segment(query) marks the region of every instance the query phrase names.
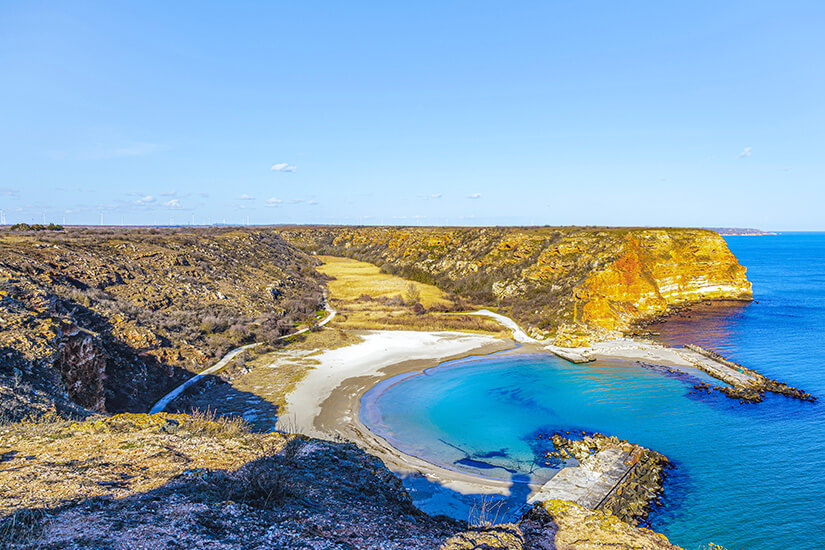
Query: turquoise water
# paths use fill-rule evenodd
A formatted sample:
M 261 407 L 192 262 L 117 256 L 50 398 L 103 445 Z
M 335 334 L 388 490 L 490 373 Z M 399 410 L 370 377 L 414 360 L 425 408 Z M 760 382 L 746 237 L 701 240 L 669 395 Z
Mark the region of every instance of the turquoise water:
M 676 376 L 628 362 L 615 361 L 573 365 L 544 354 L 504 354 L 449 363 L 421 374 L 392 380 L 373 389 L 362 399 L 362 421 L 403 450 L 449 467 L 513 482 L 513 505 L 524 499 L 523 481 L 543 482 L 556 471 L 541 458 L 547 442 L 536 435 L 557 429 L 599 431 L 651 447 L 667 455 L 676 466 L 666 480 L 663 504 L 652 513 L 649 525 L 690 550 L 712 541 L 731 549 L 822 548 L 825 543 L 825 406 L 825 234 L 787 234 L 778 236 L 727 238 L 730 248 L 748 270 L 756 301 L 752 304 L 709 308 L 692 313 L 689 319 L 674 319 L 657 328 L 660 340 L 673 344 L 695 342 L 719 351 L 731 359 L 819 396 L 822 401 L 812 404 L 768 394 L 762 404 L 744 405 L 716 393 L 709 395 L 693 392 L 693 376 Z

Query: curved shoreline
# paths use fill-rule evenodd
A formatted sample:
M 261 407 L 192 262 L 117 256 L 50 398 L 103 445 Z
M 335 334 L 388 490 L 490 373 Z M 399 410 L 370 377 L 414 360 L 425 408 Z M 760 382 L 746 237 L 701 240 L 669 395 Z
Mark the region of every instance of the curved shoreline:
M 448 362 L 498 353 L 549 353 L 574 363 L 602 360 L 618 360 L 665 367 L 699 378 L 710 376 L 727 381 L 727 375 L 740 378 L 743 374 L 720 362 L 701 355 L 690 349 L 678 349 L 654 342 L 628 338 L 597 342 L 587 348 L 562 348 L 535 340 L 524 332 L 513 319 L 487 310 L 468 313 L 492 318 L 512 331 L 511 338 L 456 332 L 379 331 L 360 331 L 363 341 L 348 347 L 325 351 L 314 358 L 320 363 L 287 396 L 287 416 L 278 418 L 278 427 L 283 430 L 329 439 L 343 439 L 354 443 L 367 452 L 382 459 L 389 469 L 402 476 L 422 476 L 428 483 L 428 494 L 443 490 L 454 491 L 463 495 L 511 495 L 517 483 L 463 471 L 429 461 L 401 450 L 386 438 L 368 428 L 360 418 L 362 398 L 367 392 L 386 381 L 406 374 L 402 381 Z M 528 499 L 537 494 L 548 481 L 542 482 L 519 482 L 520 492 L 529 491 Z
M 363 341 L 348 347 L 325 351 L 315 357 L 320 363 L 287 397 L 287 415 L 279 419 L 277 428 L 316 437 L 347 440 L 382 459 L 389 469 L 403 476 L 420 475 L 444 488 L 463 494 L 488 494 L 509 495 L 514 482 L 461 471 L 440 465 L 400 450 L 385 438 L 369 429 L 360 419 L 361 401 L 364 394 L 386 380 L 405 374 L 413 376 L 448 362 L 500 353 L 554 353 L 554 346 L 544 345 L 534 340 L 526 342 L 524 338 L 506 338 L 455 332 L 361 331 Z M 622 360 L 645 362 L 698 372 L 677 350 L 658 344 L 629 339 L 597 343 L 586 351 L 591 359 Z M 527 483 L 531 496 L 541 489 L 542 483 Z
M 507 494 L 512 482 L 477 476 L 446 468 L 399 450 L 382 437 L 374 433 L 362 423 L 359 415 L 362 395 L 383 381 L 405 373 L 414 374 L 450 361 L 502 352 L 509 352 L 519 349 L 512 340 L 466 333 L 393 331 L 365 331 L 361 333 L 365 341 L 355 345 L 325 352 L 315 358 L 321 362 L 287 397 L 287 416 L 279 419 L 278 428 L 322 438 L 348 440 L 381 459 L 393 471 L 400 474 L 420 474 L 442 486 L 460 493 Z M 413 359 L 406 358 L 404 350 L 390 349 L 392 342 L 406 341 L 403 347 L 417 349 L 412 353 Z M 347 362 L 347 374 L 336 370 L 343 362 Z M 421 350 L 423 343 L 429 343 L 429 350 Z

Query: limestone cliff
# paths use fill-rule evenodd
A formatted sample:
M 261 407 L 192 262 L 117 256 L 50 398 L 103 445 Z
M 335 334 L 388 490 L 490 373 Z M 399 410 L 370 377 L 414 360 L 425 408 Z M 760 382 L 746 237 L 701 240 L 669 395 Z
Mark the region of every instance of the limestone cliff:
M 328 254 L 348 256 L 378 264 L 383 270 L 435 285 L 481 303 L 498 306 L 502 312 L 512 315 L 536 337 L 552 337 L 561 345 L 581 345 L 594 335 L 604 336 L 629 330 L 634 323 L 664 314 L 674 307 L 710 299 L 751 300 L 752 292 L 743 268 L 718 234 L 708 230 L 668 228 L 423 228 L 377 227 L 291 227 L 281 232 L 284 238 L 300 247 Z

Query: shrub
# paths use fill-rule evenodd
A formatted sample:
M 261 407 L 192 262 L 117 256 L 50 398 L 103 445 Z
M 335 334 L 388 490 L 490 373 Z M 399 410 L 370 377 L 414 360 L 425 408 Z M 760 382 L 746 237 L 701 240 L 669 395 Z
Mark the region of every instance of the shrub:
M 47 225 L 37 224 L 18 223 L 11 226 L 10 229 L 12 231 L 60 231 L 65 230 L 63 226 L 51 223 Z
M 223 332 L 228 328 L 229 324 L 226 320 L 220 319 L 213 315 L 211 315 L 206 317 L 202 320 L 200 328 L 203 333 L 208 334 Z
M 265 507 L 280 503 L 286 498 L 294 494 L 289 477 L 282 469 L 281 461 L 275 457 L 266 457 L 244 465 L 232 475 L 234 483 L 230 484 L 228 498 L 261 507 Z
M 420 289 L 414 283 L 410 282 L 407 286 L 405 290 L 405 297 L 408 303 L 414 304 L 420 301 L 421 295 Z

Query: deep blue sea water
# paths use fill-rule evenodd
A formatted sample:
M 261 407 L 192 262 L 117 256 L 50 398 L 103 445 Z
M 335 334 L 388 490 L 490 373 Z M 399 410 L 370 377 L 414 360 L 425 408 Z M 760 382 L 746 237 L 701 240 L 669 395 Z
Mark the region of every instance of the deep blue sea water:
M 825 233 L 753 237 L 731 237 L 726 239 L 732 251 L 746 267 L 754 288 L 754 303 L 701 309 L 657 327 L 661 340 L 676 345 L 692 341 L 713 349 L 738 362 L 820 397 L 814 404 L 768 394 L 761 404 L 745 405 L 716 393 L 708 395 L 693 391 L 694 379 L 676 376 L 628 362 L 613 361 L 574 365 L 544 354 L 502 354 L 452 362 L 404 380 L 395 379 L 371 390 L 362 401 L 361 418 L 369 427 L 405 451 L 452 468 L 513 481 L 513 500 L 524 499 L 517 481 L 528 479 L 542 483 L 556 472 L 541 457 L 548 444 L 536 434 L 557 429 L 599 431 L 650 447 L 668 456 L 676 466 L 666 480 L 663 504 L 652 513 L 649 525 L 683 547 L 696 550 L 711 541 L 731 549 L 825 548 L 825 287 Z

